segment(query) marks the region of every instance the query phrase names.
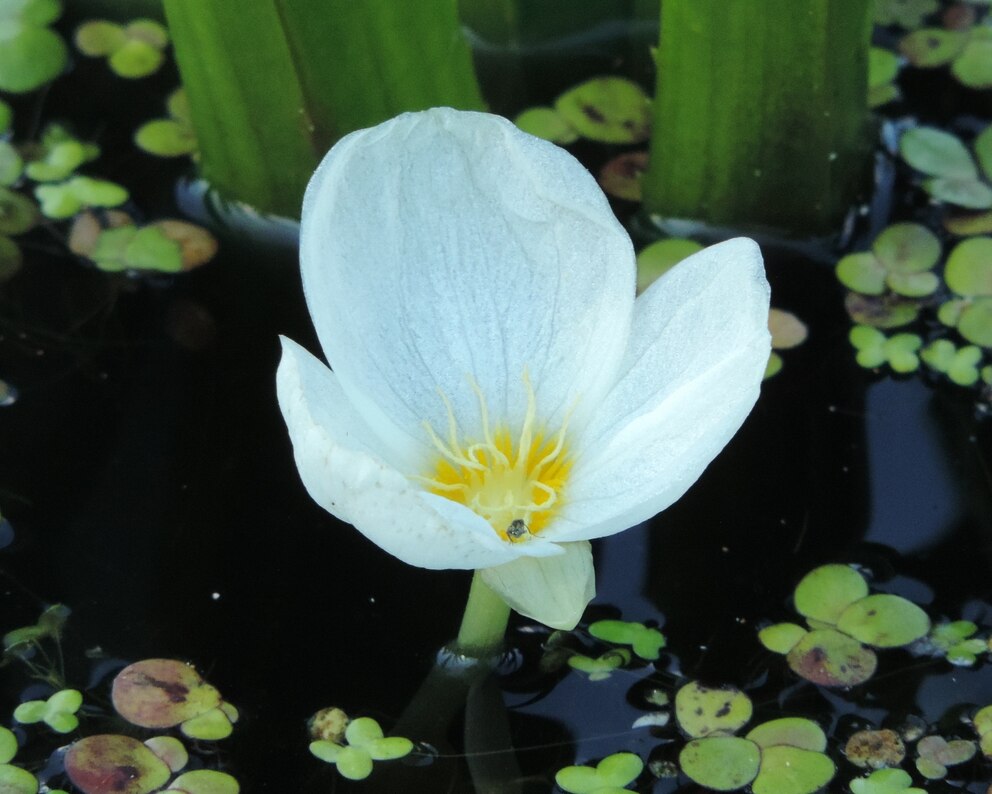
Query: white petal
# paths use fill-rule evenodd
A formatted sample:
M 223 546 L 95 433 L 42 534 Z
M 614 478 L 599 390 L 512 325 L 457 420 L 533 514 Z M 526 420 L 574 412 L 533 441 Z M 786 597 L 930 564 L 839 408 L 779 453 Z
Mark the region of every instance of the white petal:
M 382 441 L 373 434 L 345 396 L 334 373 L 296 343 L 283 338 L 283 354 L 277 374 L 278 400 L 289 430 L 300 475 L 312 499 L 341 520 L 350 523 L 381 548 L 405 562 L 425 568 L 475 568 L 501 564 L 520 555 L 525 544 L 510 544 L 500 539 L 486 521 L 462 505 L 425 493 L 389 463 Z M 559 547 L 547 542 L 529 553 L 559 553 Z
M 570 630 L 578 623 L 587 605 L 595 595 L 595 579 L 590 543 L 581 541 L 562 545 L 566 552 L 558 556 L 541 558 L 525 557 L 481 572 L 483 581 L 517 612 L 552 628 Z
M 515 425 L 526 411 L 525 368 L 537 393 L 539 413 L 554 424 L 580 395 L 585 404 L 595 405 L 615 379 L 629 331 L 635 277 L 632 245 L 591 175 L 563 149 L 525 134 L 500 117 L 441 108 L 402 116 L 343 138 L 322 162 L 308 188 L 303 208 L 301 251 L 304 291 L 322 345 L 343 389 L 376 434 L 406 441 L 399 450 L 411 465 L 433 455 L 421 422 L 428 419 L 439 432 L 448 425 L 438 388 L 449 397 L 464 433 L 478 429 L 479 406 L 468 379 L 475 378 L 486 397 L 491 418 Z
M 655 515 L 680 497 L 735 433 L 755 403 L 770 350 L 768 327 L 769 291 L 758 246 L 751 240 L 739 238 L 702 250 L 664 275 L 637 300 L 631 338 L 619 381 L 604 400 L 596 419 L 576 445 L 579 451 L 559 521 L 545 531 L 550 539 L 562 541 L 599 537 L 618 532 Z

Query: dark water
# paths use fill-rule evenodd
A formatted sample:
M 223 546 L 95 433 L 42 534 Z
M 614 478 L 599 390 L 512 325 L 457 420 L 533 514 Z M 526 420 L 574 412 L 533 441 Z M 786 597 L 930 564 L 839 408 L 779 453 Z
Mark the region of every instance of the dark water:
M 977 419 L 973 392 L 872 375 L 854 365 L 839 288 L 829 269 L 786 255 L 769 254 L 774 306 L 797 313 L 811 328 L 808 342 L 784 355 L 785 369 L 770 382 L 742 431 L 681 501 L 652 522 L 595 544 L 599 593 L 587 616 L 658 622 L 669 640 L 662 658 L 593 683 L 576 673 L 537 671 L 544 631 L 517 619 L 511 626 L 511 653 L 491 687 L 478 689 L 435 746 L 439 755 L 428 767 L 394 764 L 364 784 L 349 784 L 308 754 L 305 720 L 329 704 L 392 725 L 404 712 L 457 627 L 470 580 L 467 573 L 422 571 L 400 564 L 312 504 L 300 484 L 273 391 L 280 333 L 317 350 L 291 251 L 262 251 L 227 239 L 216 262 L 182 277 L 137 280 L 101 274 L 60 256 L 43 230 L 32 237 L 26 270 L 0 289 L 0 376 L 19 390 L 18 401 L 0 411 L 0 507 L 16 532 L 13 544 L 0 551 L 0 629 L 31 624 L 47 603 L 64 602 L 73 610 L 63 642 L 69 682 L 84 689 L 95 665 L 86 651 L 126 660 L 166 656 L 192 661 L 242 712 L 235 734 L 202 757 L 237 776 L 246 791 L 472 791 L 471 777 L 493 781 L 488 791 L 549 792 L 556 769 L 627 749 L 647 758 L 672 759 L 680 746 L 673 728 L 631 730 L 650 685 L 671 689 L 686 678 L 746 687 L 756 705 L 755 722 L 784 714 L 814 717 L 825 727 L 840 771 L 832 791 L 858 773 L 837 752 L 852 728 L 892 723 L 912 713 L 950 735 L 968 735 L 956 721 L 963 706 L 992 704 L 992 669 L 987 662 L 968 670 L 894 651 L 881 653 L 877 679 L 851 692 L 830 692 L 800 682 L 754 638 L 760 625 L 794 618 L 788 597 L 802 575 L 823 562 L 856 562 L 874 575 L 873 586 L 917 600 L 933 615 L 992 625 L 992 484 L 989 422 Z M 117 88 L 78 114 L 82 133 L 100 135 L 106 150 L 118 153 L 109 173 L 136 185 L 139 204 L 165 207 L 178 169 L 135 153 L 125 131 L 98 119 L 135 97 Z M 17 665 L 1 669 L 4 716 L 15 706 L 28 679 Z M 990 764 L 974 761 L 953 779 L 980 792 Z M 638 791 L 693 791 L 690 784 L 644 776 Z M 143 111 L 171 86 L 168 73 L 153 83 Z M 73 101 L 56 91 L 45 100 L 48 114 Z M 82 732 L 108 729 L 106 720 L 85 719 Z M 105 680 L 86 695 L 97 701 L 106 695 Z M 936 782 L 927 791 L 952 790 Z

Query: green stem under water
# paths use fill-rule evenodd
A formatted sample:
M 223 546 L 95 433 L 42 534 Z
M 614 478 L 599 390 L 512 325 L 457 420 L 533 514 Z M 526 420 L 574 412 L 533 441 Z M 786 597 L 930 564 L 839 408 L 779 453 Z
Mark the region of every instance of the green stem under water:
M 503 599 L 487 586 L 483 580 L 480 571 L 475 571 L 473 578 L 463 618 L 453 650 L 457 653 L 481 659 L 497 654 L 502 647 L 510 612 L 510 608 Z

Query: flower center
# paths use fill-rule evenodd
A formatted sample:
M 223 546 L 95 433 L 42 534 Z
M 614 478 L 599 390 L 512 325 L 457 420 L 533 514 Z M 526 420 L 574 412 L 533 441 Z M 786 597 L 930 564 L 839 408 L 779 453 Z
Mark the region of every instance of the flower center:
M 488 521 L 502 538 L 510 542 L 521 542 L 545 528 L 562 501 L 562 493 L 571 465 L 565 442 L 567 416 L 558 432 L 549 435 L 537 422 L 535 394 L 525 373 L 524 381 L 528 397 L 527 411 L 519 434 L 515 439 L 507 427 L 490 428 L 486 401 L 479 385 L 471 383 L 479 401 L 481 421 L 481 438 L 462 441 L 449 399 L 441 393 L 448 415 L 447 440 L 441 439 L 427 420 L 424 426 L 438 455 L 428 475 L 419 478 L 431 492 L 465 505 Z

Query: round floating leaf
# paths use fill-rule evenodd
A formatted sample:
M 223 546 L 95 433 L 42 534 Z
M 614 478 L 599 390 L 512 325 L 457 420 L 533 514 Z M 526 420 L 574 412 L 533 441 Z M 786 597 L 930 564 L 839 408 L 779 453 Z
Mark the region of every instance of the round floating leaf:
M 975 89 L 983 89 L 992 88 L 992 41 L 972 38 L 962 52 L 952 63 L 951 72 L 962 84 Z
M 977 346 L 967 346 L 957 351 L 947 370 L 947 376 L 953 382 L 962 386 L 972 386 L 978 382 L 980 375 L 978 365 L 982 358 L 982 351 Z M 954 659 L 950 658 L 953 654 L 949 654 L 948 659 L 954 663 Z
M 0 234 L 7 235 L 18 235 L 28 231 L 35 226 L 39 219 L 37 206 L 24 195 L 0 186 Z
M 881 769 L 874 772 L 867 778 L 856 778 L 849 783 L 852 794 L 927 794 L 926 790 L 912 787 L 912 777 L 902 769 Z
M 105 794 L 111 791 L 117 794 L 149 794 L 165 785 L 171 775 L 169 767 L 141 742 L 129 737 L 118 735 L 95 735 L 78 740 L 68 750 L 65 757 L 65 769 L 72 783 L 86 794 Z
M 45 182 L 61 181 L 69 177 L 79 166 L 98 155 L 99 150 L 94 147 L 88 147 L 78 141 L 72 140 L 66 140 L 56 144 L 49 149 L 44 159 L 29 163 L 25 171 L 26 175 L 34 181 Z
M 169 119 L 161 119 L 148 122 L 140 127 L 135 134 L 135 144 L 146 152 L 162 157 L 172 157 L 186 155 L 196 150 L 198 145 L 197 139 L 191 128 L 175 120 Z
M 663 634 L 656 629 L 648 627 L 640 623 L 615 620 L 604 620 L 595 622 L 589 626 L 589 633 L 595 638 L 616 644 L 631 645 L 636 654 L 642 659 L 655 660 L 659 658 L 661 648 L 665 647 L 665 639 Z
M 787 654 L 808 631 L 803 627 L 792 623 L 780 623 L 762 629 L 758 634 L 759 640 L 767 649 L 780 654 Z
M 391 760 L 404 757 L 412 751 L 414 746 L 412 741 L 408 738 L 395 736 L 397 737 L 384 737 L 372 742 L 365 746 L 373 760 Z
M 826 785 L 836 775 L 836 769 L 832 761 L 823 753 L 789 746 L 773 746 L 762 750 L 760 770 L 751 787 L 753 794 L 812 794 Z
M 367 751 L 358 747 L 345 746 L 341 748 L 334 761 L 341 775 L 349 780 L 363 780 L 371 774 L 373 767 L 373 760 Z
M 960 242 L 951 252 L 946 263 L 944 277 L 949 288 L 957 294 L 968 297 L 979 296 L 992 296 L 992 237 L 976 237 Z
M 105 20 L 91 20 L 80 25 L 76 30 L 74 39 L 77 48 L 85 55 L 93 57 L 104 57 L 109 55 L 125 44 L 127 37 L 122 26 Z
M 125 260 L 128 267 L 141 270 L 154 270 L 173 273 L 181 270 L 183 263 L 182 253 L 179 243 L 171 239 L 157 226 L 148 226 L 137 231 L 127 246 L 125 253 Z
M 603 77 L 587 81 L 564 93 L 555 101 L 555 110 L 583 137 L 606 143 L 639 143 L 649 138 L 649 100 L 641 87 L 632 81 L 615 77 Z
M 44 26 L 52 23 L 60 17 L 62 9 L 60 0 L 3 0 L 0 4 L 0 20 L 7 19 L 17 19 L 28 25 L 35 26 Z
M 931 270 L 940 258 L 941 250 L 940 240 L 928 229 L 917 223 L 896 223 L 886 228 L 874 241 L 872 249 L 879 261 L 888 271 L 904 274 L 916 274 Z
M 940 280 L 934 273 L 926 272 L 924 273 L 889 273 L 886 280 L 890 289 L 897 294 L 912 298 L 924 297 L 932 294 L 940 287 Z
M 189 758 L 187 750 L 179 740 L 170 736 L 155 736 L 146 740 L 144 744 L 169 767 L 172 772 L 177 772 L 187 765 Z
M 952 204 L 966 209 L 977 210 L 992 208 L 992 188 L 975 178 L 937 177 L 923 181 L 923 187 L 934 199 Z
M 826 736 L 819 725 L 811 720 L 803 718 L 778 718 L 764 723 L 751 730 L 745 737 L 759 745 L 763 750 L 775 746 L 784 745 L 815 752 L 822 752 L 826 749 L 827 741 Z
M 865 295 L 881 295 L 885 290 L 885 283 L 886 271 L 884 266 L 872 252 L 861 252 L 846 255 L 836 264 L 835 273 L 839 281 L 848 288 Z
M 0 726 L 0 764 L 6 764 L 13 759 L 16 754 L 18 747 L 16 736 L 6 727 Z
M 793 348 L 803 343 L 808 335 L 807 327 L 795 314 L 776 308 L 770 308 L 768 327 L 771 334 L 772 347 L 777 350 Z
M 992 179 L 992 125 L 989 126 L 973 140 L 973 149 L 980 166 L 986 177 Z
M 904 760 L 906 753 L 904 742 L 897 732 L 889 729 L 858 731 L 850 737 L 844 748 L 844 755 L 853 765 L 863 768 L 871 768 L 875 769 L 892 766 L 898 766 Z
M 4 235 L 0 235 L 0 285 L 14 277 L 21 269 L 23 261 L 23 257 L 19 247 L 15 241 Z M 0 404 L 4 403 L 1 397 L 0 399 Z
M 169 794 L 169 792 L 188 794 L 239 794 L 240 787 L 236 779 L 225 773 L 213 770 L 202 769 L 185 773 L 174 780 L 163 794 Z
M 679 761 L 682 771 L 696 783 L 709 789 L 720 791 L 733 791 L 744 787 L 757 777 L 761 760 L 761 751 L 756 743 L 737 737 L 710 737 L 689 741 L 680 753 Z
M 899 58 L 891 51 L 878 47 L 872 46 L 869 52 L 869 74 L 868 79 L 870 87 L 878 87 L 892 82 L 897 76 L 899 69 Z
M 524 110 L 514 120 L 515 125 L 523 131 L 540 138 L 562 145 L 567 145 L 577 140 L 579 136 L 575 129 L 570 126 L 560 114 L 550 107 L 535 107 Z
M 671 238 L 656 241 L 643 249 L 637 256 L 637 293 L 642 292 L 659 277 L 680 262 L 703 248 L 701 244 L 693 240 L 681 238 Z
M 59 36 L 47 28 L 26 25 L 19 21 L 0 18 L 0 90 L 16 93 L 23 93 L 32 91 L 51 81 L 61 73 L 65 66 L 68 55 L 66 46 Z
M 752 714 L 752 704 L 749 698 L 741 691 L 732 687 L 720 688 L 708 688 L 696 682 L 690 682 L 678 690 L 675 699 L 675 715 L 682 730 L 688 735 L 695 738 L 703 737 L 713 734 L 733 733 L 749 721 Z
M 646 170 L 648 165 L 648 152 L 636 152 L 624 153 L 608 161 L 599 172 L 598 181 L 604 192 L 614 197 L 630 201 L 639 202 L 642 198 L 641 182 L 643 174 Z
M 868 326 L 887 329 L 899 327 L 915 321 L 919 315 L 920 307 L 917 302 L 894 295 L 886 295 L 879 297 L 869 297 L 851 291 L 845 298 L 844 305 L 849 316 L 857 323 Z
M 831 629 L 819 629 L 807 633 L 786 656 L 791 669 L 803 678 L 814 683 L 826 686 L 849 687 L 865 682 L 874 674 L 877 664 L 877 658 L 871 650 L 847 635 Z
M 216 708 L 187 720 L 180 725 L 180 729 L 183 734 L 191 738 L 207 741 L 218 741 L 229 737 L 233 731 L 233 726 L 224 711 L 219 708 Z
M 38 793 L 39 784 L 35 776 L 26 770 L 11 765 L 1 764 L 0 769 L 0 791 L 4 794 L 34 794 Z
M 216 709 L 220 702 L 220 694 L 215 688 L 203 681 L 194 668 L 179 661 L 163 659 L 150 659 L 137 662 L 123 669 L 114 679 L 112 694 L 114 707 L 123 718 L 136 725 L 149 728 L 168 728 Z
M 949 742 L 942 737 L 932 735 L 920 739 L 917 745 L 918 756 L 916 763 L 918 771 L 925 777 L 932 780 L 944 778 L 947 774 L 947 767 L 957 765 L 968 761 L 975 755 L 977 748 L 973 741 L 959 739 Z
M 831 564 L 816 568 L 805 576 L 796 587 L 794 594 L 794 602 L 797 611 L 805 617 L 829 623 L 835 623 L 842 612 L 851 604 L 865 597 L 869 592 L 867 583 L 861 574 L 847 565 Z M 851 331 L 852 338 L 855 333 L 874 336 L 881 334 L 873 329 L 861 330 L 857 328 Z
M 111 55 L 108 62 L 111 68 L 118 76 L 128 79 L 135 79 L 145 77 L 157 71 L 164 61 L 164 55 L 162 50 L 140 39 L 130 39 Z
M 988 348 L 992 348 L 992 298 L 980 298 L 964 305 L 957 323 L 957 329 L 963 337 L 974 344 Z
M 956 327 L 965 309 L 970 305 L 971 301 L 967 300 L 952 300 L 944 302 L 938 309 L 937 316 L 939 321 L 949 327 Z
M 8 187 L 14 184 L 20 177 L 23 170 L 23 161 L 16 148 L 9 143 L 5 141 L 0 140 L 0 187 Z
M 784 363 L 782 357 L 776 352 L 772 351 L 769 355 L 769 357 L 763 377 L 763 379 L 769 379 L 780 372 Z
M 855 325 L 849 333 L 849 341 L 857 349 L 856 360 L 859 365 L 866 368 L 874 368 L 883 365 L 887 359 L 885 346 L 887 339 L 883 333 L 874 328 L 862 325 Z M 826 625 L 832 625 L 832 621 L 827 620 Z M 812 618 L 822 623 L 823 619 Z
M 992 233 L 992 212 L 983 212 L 979 213 L 970 213 L 955 215 L 948 215 L 944 217 L 943 222 L 945 229 L 952 234 L 960 236 L 968 236 Z
M 900 50 L 914 66 L 925 68 L 940 66 L 950 62 L 964 49 L 969 37 L 964 31 L 949 31 L 937 28 L 927 28 L 909 33 L 899 43 Z
M 935 128 L 919 127 L 907 131 L 900 137 L 899 144 L 900 153 L 905 161 L 918 171 L 931 176 L 955 179 L 974 179 L 978 176 L 976 164 L 964 144 L 955 136 Z
M 954 361 L 955 355 L 957 351 L 955 345 L 949 340 L 942 339 L 936 340 L 925 347 L 920 354 L 920 358 L 932 369 L 938 372 L 946 373 Z
M 128 38 L 144 42 L 160 50 L 165 49 L 169 42 L 168 31 L 163 25 L 152 19 L 137 19 L 126 25 L 125 32 Z
M 88 177 L 76 176 L 65 184 L 83 205 L 101 207 L 116 207 L 128 200 L 128 191 L 120 185 L 110 181 L 93 179 Z
M 975 715 L 972 720 L 975 731 L 981 736 L 985 736 L 992 733 L 992 704 L 979 710 Z
M 37 700 L 33 700 L 19 704 L 14 711 L 13 716 L 16 721 L 23 724 L 33 724 L 43 721 L 48 711 L 48 705 L 45 701 Z
M 643 761 L 635 753 L 621 752 L 606 757 L 593 768 L 586 766 L 572 766 L 561 769 L 555 776 L 556 782 L 561 789 L 572 794 L 591 794 L 621 790 L 639 776 L 643 769 Z
M 889 594 L 875 594 L 859 600 L 845 609 L 837 621 L 837 628 L 865 644 L 881 648 L 905 646 L 925 636 L 930 631 L 930 619 L 921 608 L 904 598 Z

